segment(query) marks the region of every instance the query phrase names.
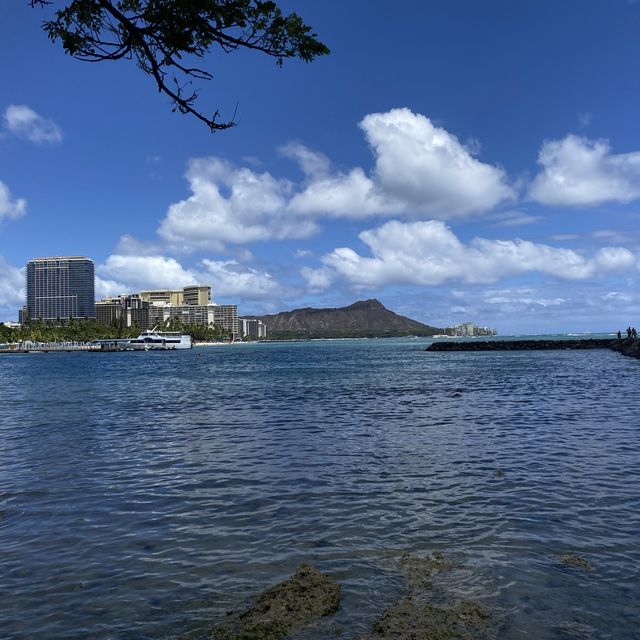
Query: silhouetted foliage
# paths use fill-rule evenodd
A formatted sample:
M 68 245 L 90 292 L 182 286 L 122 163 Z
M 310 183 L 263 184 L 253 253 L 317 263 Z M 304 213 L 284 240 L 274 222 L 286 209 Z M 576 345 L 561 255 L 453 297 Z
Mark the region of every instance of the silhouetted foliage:
M 272 0 L 67 0 L 65 7 L 55 12 L 55 18 L 44 22 L 43 28 L 52 41 L 60 41 L 65 51 L 77 59 L 91 62 L 133 59 L 144 72 L 154 78 L 159 91 L 172 99 L 174 111 L 193 115 L 214 131 L 226 129 L 235 125 L 234 120 L 221 121 L 218 109 L 209 117 L 195 107 L 198 94 L 191 86 L 193 80 L 212 80 L 213 74 L 197 65 L 207 52 L 218 46 L 226 54 L 241 48 L 255 50 L 274 58 L 279 66 L 287 58 L 297 58 L 309 62 L 318 56 L 328 54 L 329 50 L 295 12 L 285 16 Z M 50 5 L 51 0 L 27 0 L 32 7 Z

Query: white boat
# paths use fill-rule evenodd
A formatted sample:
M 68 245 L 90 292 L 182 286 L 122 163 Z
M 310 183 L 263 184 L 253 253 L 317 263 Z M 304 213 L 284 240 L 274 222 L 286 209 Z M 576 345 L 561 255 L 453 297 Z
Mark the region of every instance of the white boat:
M 124 348 L 138 350 L 160 350 L 183 349 L 192 349 L 192 339 L 190 335 L 177 332 L 160 331 L 155 328 L 151 330 L 145 330 L 136 338 L 128 340 Z

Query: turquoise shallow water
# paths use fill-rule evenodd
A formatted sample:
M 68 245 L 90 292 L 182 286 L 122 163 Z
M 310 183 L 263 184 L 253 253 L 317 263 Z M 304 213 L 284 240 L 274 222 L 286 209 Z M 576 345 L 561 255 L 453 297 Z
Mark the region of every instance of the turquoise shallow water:
M 440 602 L 465 596 L 493 610 L 501 639 L 640 639 L 640 362 L 608 351 L 425 353 L 423 340 L 343 340 L 230 346 L 169 353 L 0 355 L 0 637 L 10 639 L 165 639 L 216 622 L 266 586 L 290 575 L 301 562 L 309 561 L 337 576 L 344 589 L 337 619 L 294 636 L 306 640 L 331 637 L 330 626 L 341 626 L 341 639 L 358 638 L 404 590 L 397 564 L 399 554 L 440 551 L 454 558 L 459 568 L 435 584 Z M 559 554 L 578 553 L 594 564 L 591 572 L 563 566 Z

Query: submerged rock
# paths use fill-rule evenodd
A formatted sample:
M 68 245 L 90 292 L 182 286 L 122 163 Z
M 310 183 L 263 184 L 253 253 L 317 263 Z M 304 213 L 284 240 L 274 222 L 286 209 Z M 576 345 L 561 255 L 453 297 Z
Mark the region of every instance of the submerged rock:
M 316 618 L 333 614 L 338 610 L 340 595 L 340 587 L 336 580 L 310 565 L 301 565 L 292 577 L 268 589 L 259 595 L 254 606 L 246 612 L 239 614 L 232 614 L 227 622 L 213 629 L 213 639 L 218 640 L 279 640 L 292 631 L 307 625 Z
M 441 607 L 431 603 L 422 603 L 410 596 L 394 604 L 385 611 L 379 621 L 374 624 L 371 634 L 360 639 L 362 640 L 473 640 L 490 637 L 490 615 L 481 605 L 470 602 L 460 602 L 449 607 Z
M 447 572 L 453 569 L 453 562 L 448 558 L 439 552 L 435 552 L 430 555 L 425 557 L 415 556 L 407 553 L 402 556 L 400 560 L 400 565 L 404 571 L 406 580 L 410 590 L 423 589 L 430 587 L 429 579 L 433 574 Z
M 582 569 L 589 572 L 592 568 L 592 564 L 588 560 L 581 556 L 573 554 L 566 554 L 560 556 L 560 561 L 565 565 L 574 567 Z
M 468 601 L 453 600 L 446 604 L 442 604 L 442 594 L 437 595 L 430 580 L 434 575 L 452 571 L 455 567 L 453 561 L 440 553 L 435 552 L 428 556 L 422 557 L 405 554 L 400 560 L 400 565 L 404 572 L 409 593 L 384 611 L 381 617 L 373 626 L 369 635 L 364 636 L 359 640 L 475 640 L 495 638 L 495 627 L 488 611 L 478 604 Z

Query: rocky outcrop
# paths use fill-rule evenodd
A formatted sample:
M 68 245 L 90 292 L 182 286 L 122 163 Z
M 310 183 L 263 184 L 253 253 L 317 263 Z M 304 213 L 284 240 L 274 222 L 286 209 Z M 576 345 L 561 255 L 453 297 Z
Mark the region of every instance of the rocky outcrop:
M 309 565 L 301 565 L 292 577 L 268 589 L 259 595 L 254 606 L 249 610 L 239 614 L 231 614 L 225 623 L 212 629 L 212 635 L 215 640 L 279 640 L 295 630 L 305 626 L 317 618 L 335 613 L 338 608 L 340 599 L 340 587 L 335 579 Z
M 615 340 L 611 348 L 619 352 L 624 355 L 632 357 L 640 357 L 640 339 L 629 338 L 622 340 Z
M 443 640 L 478 640 L 494 637 L 489 612 L 478 604 L 467 601 L 458 602 L 450 606 L 442 606 L 423 601 L 418 597 L 407 596 L 387 609 L 373 627 L 371 634 L 360 640 Z
M 585 571 L 592 571 L 592 564 L 585 558 L 576 554 L 564 554 L 559 557 L 560 560 L 564 565 L 581 569 Z
M 433 578 L 439 574 L 451 572 L 455 567 L 453 562 L 445 556 L 437 552 L 425 557 L 404 554 L 400 560 L 400 567 L 405 575 L 408 591 L 405 596 L 387 608 L 373 625 L 369 634 L 363 636 L 359 640 L 492 640 L 495 636 L 495 625 L 489 611 L 477 603 L 466 600 L 453 600 L 444 593 L 434 590 Z
M 376 299 L 370 299 L 339 308 L 306 308 L 264 316 L 255 316 L 265 323 L 269 338 L 320 338 L 343 337 L 391 337 L 412 335 L 421 336 L 431 336 L 444 331 L 397 314 L 389 310 Z

